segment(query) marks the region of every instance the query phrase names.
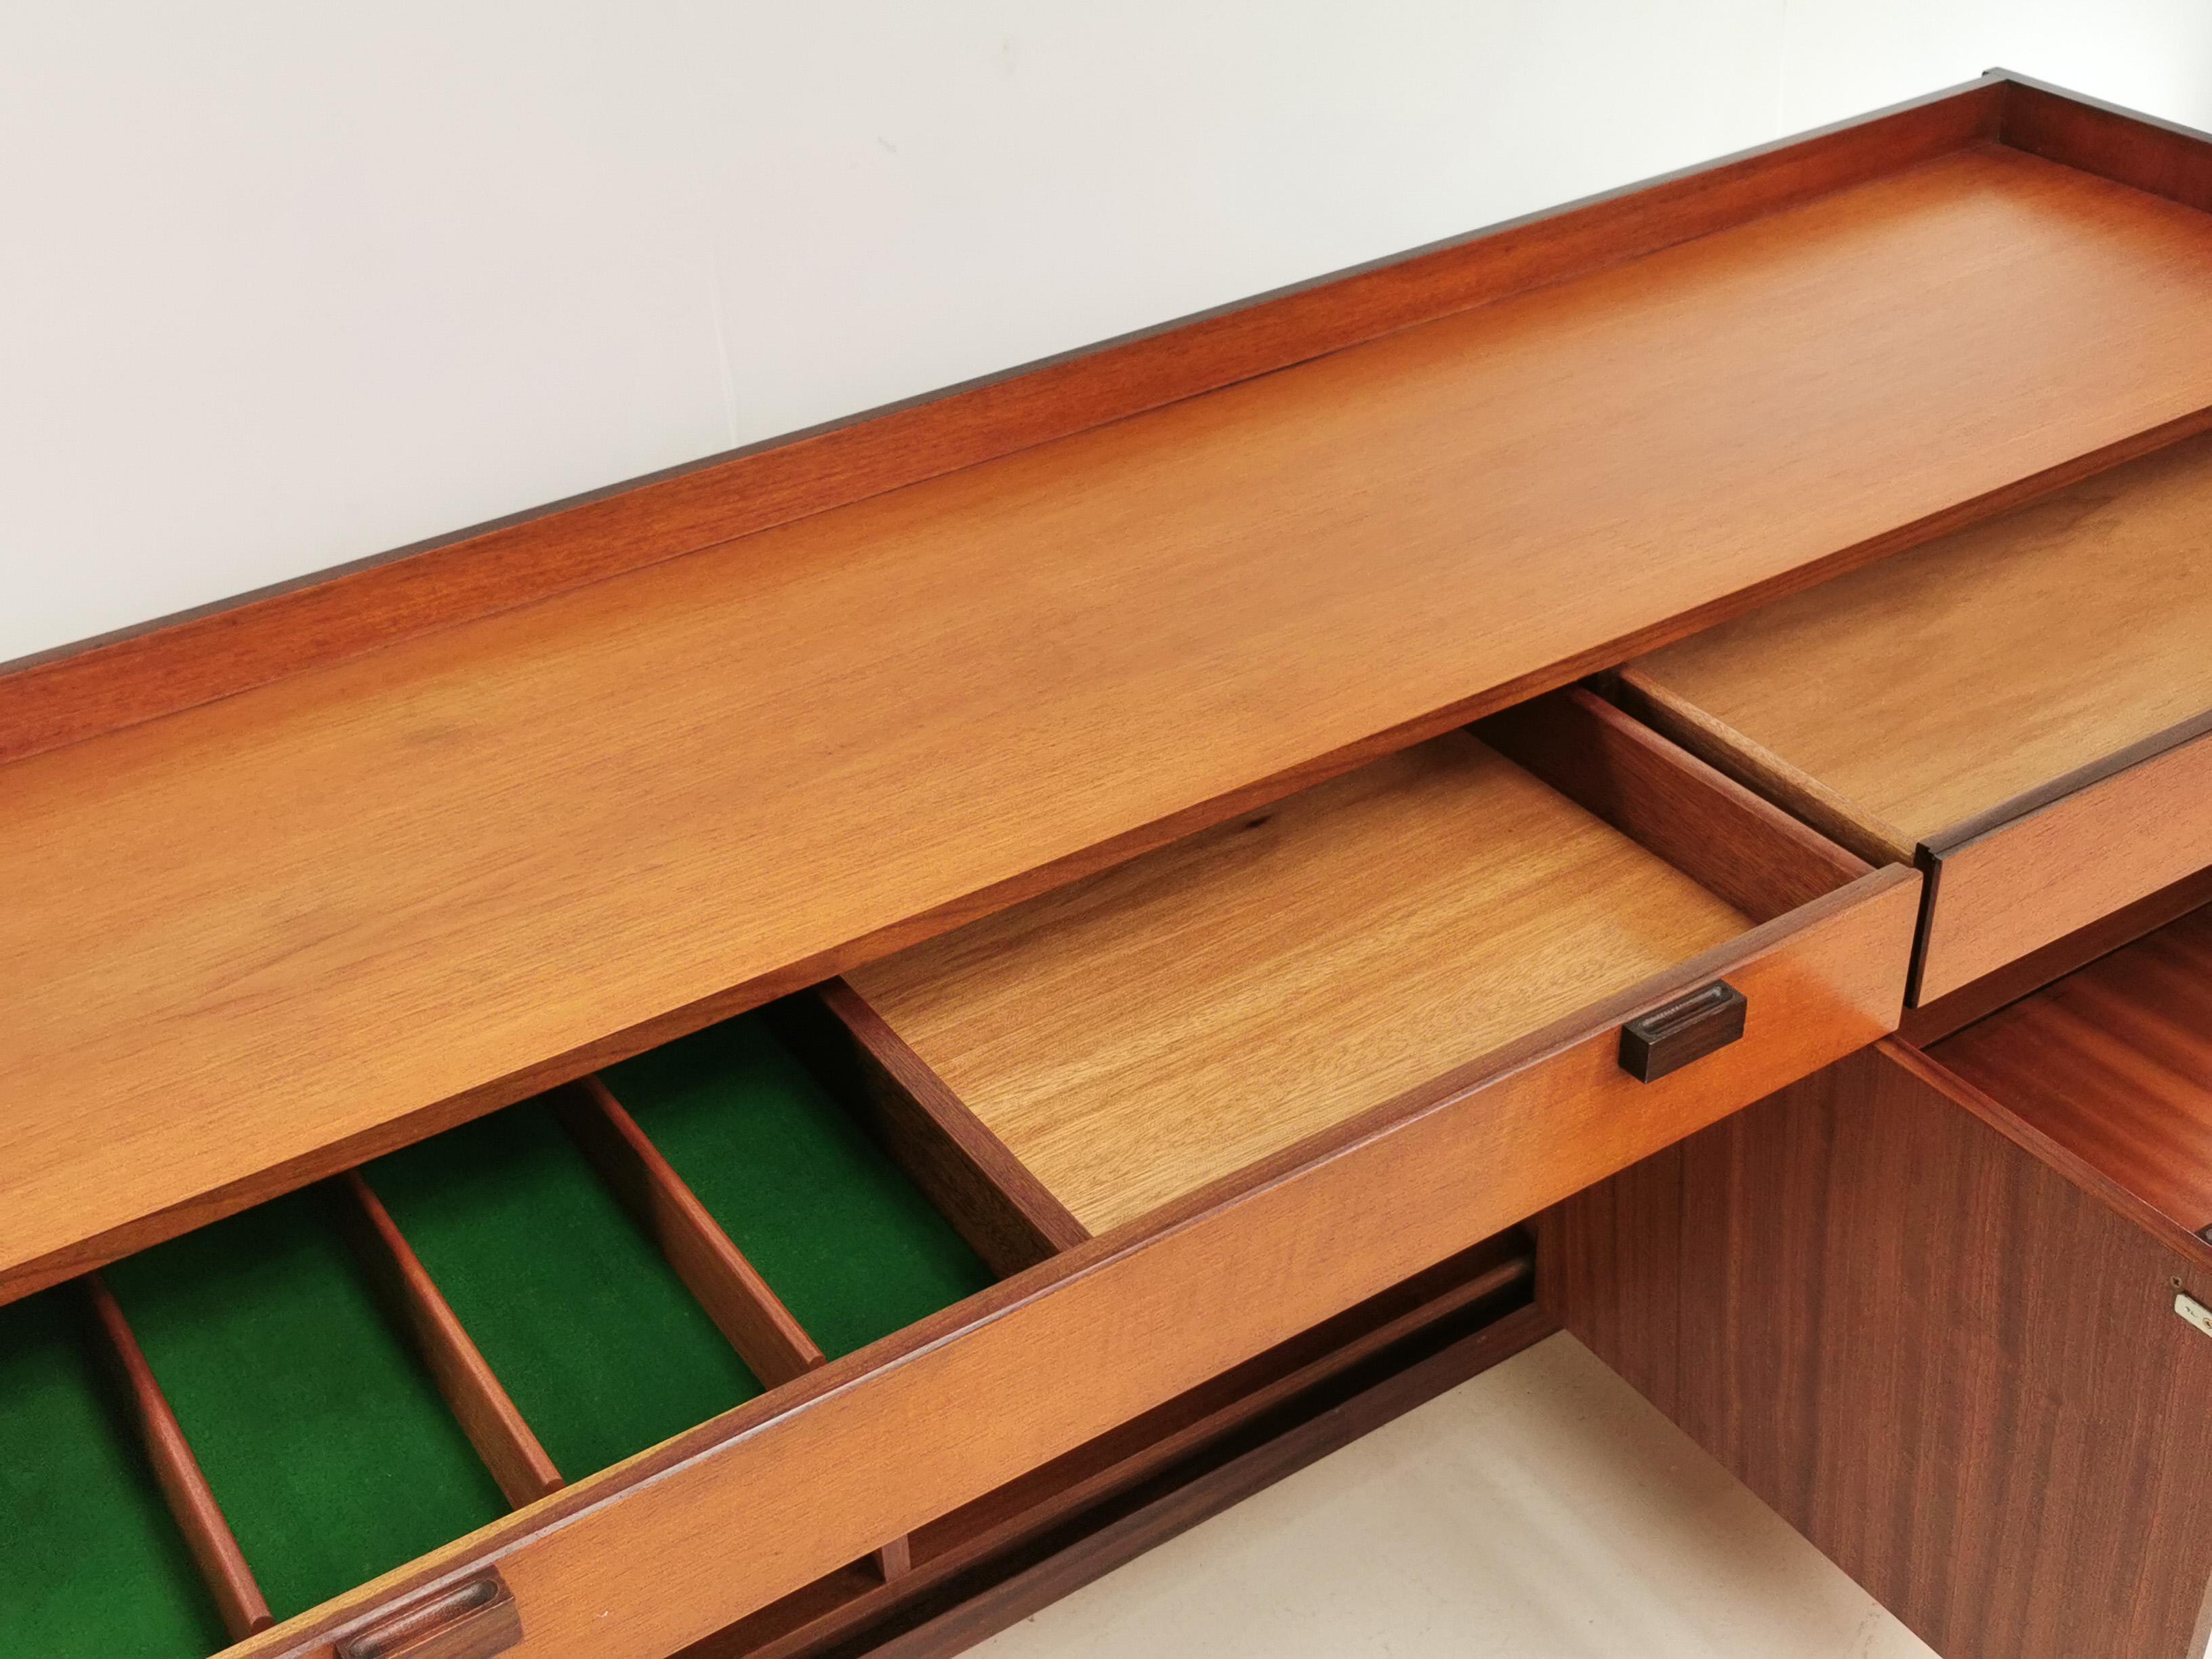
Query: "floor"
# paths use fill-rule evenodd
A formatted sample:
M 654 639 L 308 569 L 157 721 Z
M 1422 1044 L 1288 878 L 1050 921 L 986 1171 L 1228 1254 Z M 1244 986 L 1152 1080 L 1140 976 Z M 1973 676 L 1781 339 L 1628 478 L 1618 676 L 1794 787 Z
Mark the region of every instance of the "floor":
M 1929 1650 L 1570 1336 L 1555 1336 L 1139 1559 L 970 1651 L 980 1659 L 1340 1659 L 1346 1655 L 1467 1659 L 1934 1659 Z

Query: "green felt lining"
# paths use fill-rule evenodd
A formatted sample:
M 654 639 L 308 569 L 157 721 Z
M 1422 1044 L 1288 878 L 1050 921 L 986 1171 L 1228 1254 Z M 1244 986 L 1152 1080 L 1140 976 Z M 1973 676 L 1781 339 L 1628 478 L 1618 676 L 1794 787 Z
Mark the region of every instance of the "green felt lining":
M 313 1188 L 279 1199 L 115 1264 L 107 1275 L 276 1616 L 290 1617 L 498 1517 L 507 1506 L 345 1237 L 342 1194 Z M 541 1102 L 529 1102 L 387 1157 L 363 1171 L 564 1475 L 577 1479 L 742 1403 L 761 1386 Z M 611 1068 L 607 1083 L 828 1356 L 846 1354 L 988 1285 L 989 1271 L 757 1013 L 733 1020 Z M 72 1289 L 0 1310 L 0 1656 L 204 1656 L 224 1638 L 89 1334 Z
M 337 1194 L 313 1188 L 275 1200 L 117 1263 L 107 1274 L 274 1613 L 286 1619 L 496 1518 L 507 1507 L 406 1336 L 392 1324 L 343 1231 Z
M 963 1298 L 994 1282 L 987 1267 L 854 1119 L 770 1030 L 763 1014 L 744 1015 L 618 1065 L 604 1073 L 605 1082 L 828 1357 L 836 1358 Z
M 574 1480 L 757 1395 L 762 1386 L 543 1103 L 532 1101 L 477 1121 L 369 1165 L 364 1173 L 564 1477 Z
M 0 1655 L 52 1659 L 200 1659 L 227 1644 L 224 1630 L 161 1495 L 131 1418 L 123 1383 L 94 1328 L 80 1288 L 72 1285 L 0 1309 Z

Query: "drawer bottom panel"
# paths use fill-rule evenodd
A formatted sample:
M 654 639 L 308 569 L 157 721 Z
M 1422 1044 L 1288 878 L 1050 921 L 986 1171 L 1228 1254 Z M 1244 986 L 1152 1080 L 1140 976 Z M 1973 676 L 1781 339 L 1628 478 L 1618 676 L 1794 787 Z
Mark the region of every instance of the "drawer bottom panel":
M 0 1515 L 9 1521 L 0 1552 L 0 1653 L 55 1659 L 199 1659 L 226 1639 L 216 1609 L 167 1511 L 153 1469 L 131 1423 L 124 1391 L 78 1287 L 67 1285 L 0 1310 Z

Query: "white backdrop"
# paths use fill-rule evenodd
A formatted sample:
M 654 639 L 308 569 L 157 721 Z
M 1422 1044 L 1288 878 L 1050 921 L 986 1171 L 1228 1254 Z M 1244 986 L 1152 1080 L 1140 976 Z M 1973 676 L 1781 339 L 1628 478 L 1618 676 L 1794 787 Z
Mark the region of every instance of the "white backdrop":
M 6 0 L 0 33 L 0 659 L 32 653 L 1071 347 L 1698 161 L 1966 79 L 1997 63 L 2194 125 L 2212 128 L 2212 0 L 811 0 L 805 5 L 672 0 L 389 1 L 357 9 L 299 0 Z

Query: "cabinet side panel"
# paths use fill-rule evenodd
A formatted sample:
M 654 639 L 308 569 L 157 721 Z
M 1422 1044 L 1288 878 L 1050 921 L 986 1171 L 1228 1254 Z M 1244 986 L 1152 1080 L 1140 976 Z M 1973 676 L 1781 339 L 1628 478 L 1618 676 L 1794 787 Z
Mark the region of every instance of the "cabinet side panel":
M 1951 1098 L 1940 1070 L 1911 1050 L 1888 1042 L 1830 1067 L 1571 1200 L 1551 1218 L 1556 1310 L 1576 1334 L 1948 1659 L 2185 1659 L 2212 1569 L 2212 1491 L 2197 1474 L 2212 1448 L 2212 1346 L 2171 1311 L 2177 1279 L 2201 1297 L 2212 1293 L 2200 1273 L 2041 1164 Z

